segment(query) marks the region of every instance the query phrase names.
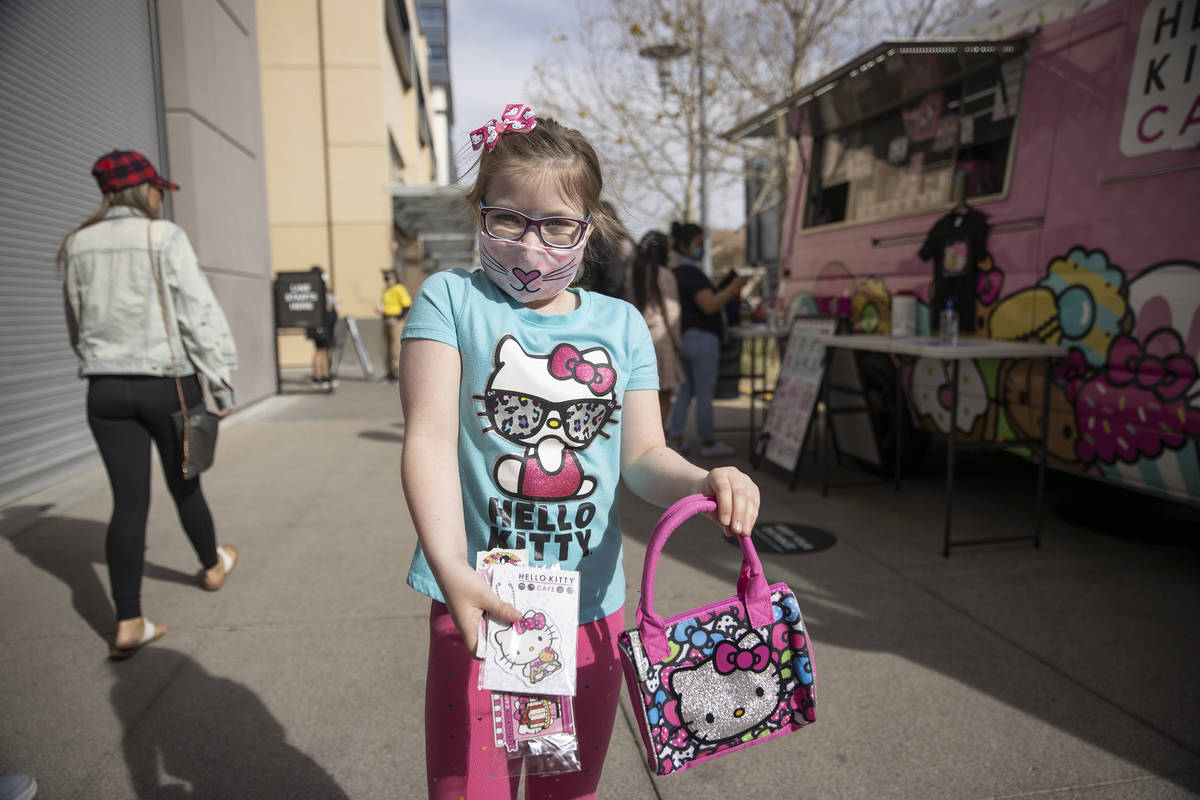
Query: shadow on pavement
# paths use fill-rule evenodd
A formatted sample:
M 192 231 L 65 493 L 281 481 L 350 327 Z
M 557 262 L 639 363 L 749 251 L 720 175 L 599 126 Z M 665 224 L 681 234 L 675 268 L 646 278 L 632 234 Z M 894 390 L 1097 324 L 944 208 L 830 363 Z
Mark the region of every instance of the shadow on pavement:
M 11 519 L 28 518 L 31 514 L 39 516 L 38 520 L 8 538 L 15 552 L 29 560 L 33 565 L 55 577 L 69 588 L 76 613 L 103 639 L 108 639 L 116 629 L 114 607 L 110 600 L 107 587 L 97 573 L 97 565 L 107 570 L 105 551 L 106 524 L 91 520 L 54 516 L 40 516 L 42 509 L 29 506 L 13 506 L 3 510 L 0 524 Z M 143 578 L 198 586 L 199 565 L 196 573 L 189 573 L 146 562 L 143 572 Z
M 209 674 L 191 658 L 166 648 L 151 646 L 127 662 L 112 665 L 116 680 L 109 696 L 124 731 L 121 747 L 134 790 L 140 798 L 202 797 L 207 798 L 348 798 L 332 776 L 310 757 L 287 743 L 286 731 L 254 693 L 237 682 Z M 148 676 L 172 675 L 164 690 L 161 680 L 149 680 Z
M 1121 568 L 1109 562 L 1064 561 L 1068 585 L 1086 587 L 1081 597 L 1093 605 L 1084 615 L 1057 596 L 1021 595 L 1033 586 L 1053 586 L 1056 573 L 1041 564 L 1030 564 L 1028 573 L 1047 570 L 1030 583 L 1010 571 L 983 580 L 976 591 L 988 594 L 982 615 L 935 587 L 972 578 L 954 575 L 965 554 L 952 556 L 943 577 L 913 579 L 841 533 L 837 544 L 853 549 L 896 577 L 912 584 L 925 609 L 926 599 L 945 607 L 940 622 L 894 609 L 859 582 L 822 584 L 819 562 L 824 552 L 800 557 L 759 552 L 770 582 L 773 563 L 794 568 L 799 557 L 823 602 L 813 608 L 820 621 L 811 625 L 819 663 L 821 643 L 868 652 L 885 652 L 939 673 L 1164 778 L 1191 789 L 1194 776 L 1174 774 L 1162 749 L 1143 742 L 1131 742 L 1124 731 L 1096 725 L 1094 716 L 1036 686 L 1023 682 L 1017 673 L 1041 674 L 1045 668 L 1109 707 L 1193 756 L 1200 755 L 1200 726 L 1188 716 L 1164 722 L 1164 707 L 1114 688 L 1141 676 L 1190 695 L 1187 667 L 1200 655 L 1188 609 L 1200 602 L 1200 581 L 1188 581 L 1188 574 L 1200 578 L 1200 542 L 1194 525 L 1179 529 L 1181 519 L 1196 519 L 1196 509 L 1163 501 L 1150 503 L 1141 498 L 1131 505 L 1146 515 L 1153 506 L 1174 526 L 1160 533 L 1145 516 L 1121 515 L 1121 520 L 1150 535 L 1140 539 L 1126 526 L 1117 554 L 1128 559 Z M 1049 473 L 1045 523 L 1057 505 L 1074 510 L 1080 518 L 1098 519 L 1129 493 L 1096 481 L 1059 473 Z M 1033 469 L 1019 460 L 995 461 L 983 457 L 958 465 L 964 486 L 956 507 L 969 505 L 968 492 L 991 491 L 1016 497 L 1027 491 Z M 728 561 L 728 546 L 719 535 L 690 538 L 686 547 L 668 543 L 663 554 L 714 577 L 713 601 L 735 593 L 737 574 L 718 565 Z M 883 484 L 879 494 L 859 489 L 831 493 L 828 503 L 878 504 L 879 514 L 886 514 L 891 487 Z M 969 653 L 943 639 L 964 622 L 980 632 L 987 652 Z M 1108 664 L 1115 657 L 1105 635 L 1122 636 L 1128 637 L 1122 646 L 1138 652 L 1136 660 L 1095 671 L 1079 668 L 1082 663 Z M 1111 519 L 1102 530 L 1074 530 L 1065 535 L 1086 552 L 1090 539 L 1115 536 Z M 764 492 L 786 497 L 786 476 L 752 473 Z M 930 508 L 930 535 L 919 544 L 934 550 L 941 520 L 940 494 L 935 508 Z M 652 528 L 622 523 L 623 535 L 646 545 Z M 1140 615 L 1158 618 L 1139 626 Z M 944 478 L 939 474 L 931 479 L 940 487 Z M 804 517 L 791 503 L 797 522 Z M 798 592 L 803 610 L 807 592 Z M 1164 692 L 1149 692 L 1157 700 Z M 1094 621 L 1107 616 L 1107 625 Z
M 403 433 L 384 431 L 367 430 L 357 433 L 360 438 L 373 441 L 396 443 L 401 443 L 405 440 Z

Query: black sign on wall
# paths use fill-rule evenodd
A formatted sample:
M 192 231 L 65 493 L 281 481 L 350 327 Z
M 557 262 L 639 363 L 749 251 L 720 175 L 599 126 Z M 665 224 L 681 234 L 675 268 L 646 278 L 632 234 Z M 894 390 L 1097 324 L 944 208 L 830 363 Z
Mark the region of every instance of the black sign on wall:
M 313 328 L 323 324 L 325 313 L 325 286 L 320 273 L 315 271 L 281 272 L 276 275 L 274 286 L 275 296 L 276 328 Z

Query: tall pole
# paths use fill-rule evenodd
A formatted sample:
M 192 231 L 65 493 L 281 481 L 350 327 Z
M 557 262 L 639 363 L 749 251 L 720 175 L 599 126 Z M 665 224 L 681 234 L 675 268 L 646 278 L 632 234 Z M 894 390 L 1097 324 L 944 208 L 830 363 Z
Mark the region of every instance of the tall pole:
M 712 277 L 711 233 L 709 227 L 709 209 L 707 165 L 707 135 L 705 105 L 705 71 L 703 55 L 705 23 L 703 0 L 697 1 L 698 24 L 698 38 L 695 52 L 698 63 L 698 78 L 699 100 L 698 106 L 699 122 L 699 165 L 701 226 L 703 230 L 703 250 L 702 269 L 707 276 Z

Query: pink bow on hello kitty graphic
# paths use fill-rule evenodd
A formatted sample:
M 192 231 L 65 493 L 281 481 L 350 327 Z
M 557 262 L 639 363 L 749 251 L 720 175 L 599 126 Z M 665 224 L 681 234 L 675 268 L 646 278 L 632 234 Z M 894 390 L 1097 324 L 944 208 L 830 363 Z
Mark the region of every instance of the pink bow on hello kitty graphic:
M 594 395 L 606 394 L 612 387 L 615 380 L 615 372 L 611 367 L 593 364 L 583 359 L 579 351 L 567 344 L 558 344 L 551 353 L 548 368 L 551 375 L 560 380 L 573 379 L 587 386 Z
M 761 643 L 749 649 L 743 649 L 728 641 L 724 641 L 717 645 L 714 652 L 713 660 L 716 671 L 720 674 L 725 675 L 737 671 L 748 671 L 761 672 L 765 670 L 770 660 L 770 650 L 767 645 Z
M 540 612 L 536 612 L 513 623 L 513 630 L 518 634 L 522 634 L 527 631 L 544 629 L 546 625 L 546 620 L 544 614 Z
M 507 104 L 499 119 L 492 119 L 479 128 L 470 133 L 470 137 L 473 151 L 483 147 L 488 153 L 493 150 L 500 135 L 509 131 L 526 132 L 536 127 L 537 121 L 535 111 L 523 104 Z

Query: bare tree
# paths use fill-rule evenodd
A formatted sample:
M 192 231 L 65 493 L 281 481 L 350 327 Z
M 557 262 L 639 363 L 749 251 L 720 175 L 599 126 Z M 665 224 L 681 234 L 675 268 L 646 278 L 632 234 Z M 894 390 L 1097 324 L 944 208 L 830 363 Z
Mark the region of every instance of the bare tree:
M 581 33 L 579 42 L 561 32 L 553 37 L 562 51 L 540 61 L 536 69 L 536 106 L 567 124 L 583 128 L 601 153 L 612 192 L 624 207 L 641 218 L 693 220 L 698 216 L 700 148 L 699 71 L 703 61 L 710 197 L 744 192 L 744 166 L 753 159 L 770 164 L 768 175 L 755 175 L 765 189 L 750 201 L 750 215 L 786 197 L 791 164 L 789 141 L 782 126 L 772 138 L 732 142 L 714 135 L 796 93 L 803 85 L 859 49 L 895 33 L 892 27 L 866 29 L 858 12 L 865 4 L 851 0 L 706 0 L 702 20 L 696 0 L 610 0 L 606 3 L 577 1 Z M 957 14 L 974 0 L 874 0 L 870 5 L 915 37 L 951 13 Z M 651 52 L 676 56 L 654 62 L 645 55 L 654 45 L 672 45 Z M 582 69 L 571 68 L 582 59 Z

